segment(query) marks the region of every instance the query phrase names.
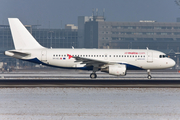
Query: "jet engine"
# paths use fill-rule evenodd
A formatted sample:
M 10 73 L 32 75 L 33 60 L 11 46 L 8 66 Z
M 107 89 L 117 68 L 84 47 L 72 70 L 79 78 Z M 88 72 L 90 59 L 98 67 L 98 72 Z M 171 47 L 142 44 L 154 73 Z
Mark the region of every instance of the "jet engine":
M 106 72 L 110 74 L 111 75 L 124 76 L 126 75 L 126 65 L 114 64 L 116 65 L 109 65 L 105 68 L 101 68 L 101 72 Z

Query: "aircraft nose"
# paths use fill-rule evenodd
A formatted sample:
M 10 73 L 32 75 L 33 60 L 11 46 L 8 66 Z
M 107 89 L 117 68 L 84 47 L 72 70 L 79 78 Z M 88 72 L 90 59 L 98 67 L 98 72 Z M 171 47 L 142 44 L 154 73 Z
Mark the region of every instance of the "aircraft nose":
M 177 63 L 173 60 L 171 58 L 168 63 L 169 66 L 172 67 Z

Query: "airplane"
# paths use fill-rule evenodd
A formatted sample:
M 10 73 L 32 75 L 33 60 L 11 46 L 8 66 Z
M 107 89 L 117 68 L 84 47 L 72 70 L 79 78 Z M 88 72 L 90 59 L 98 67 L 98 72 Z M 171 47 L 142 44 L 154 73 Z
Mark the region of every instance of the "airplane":
M 125 76 L 128 70 L 147 70 L 147 74 L 148 74 L 147 78 L 150 79 L 152 78 L 150 70 L 159 69 L 171 68 L 175 65 L 175 61 L 167 56 L 165 53 L 159 51 L 147 49 L 74 49 L 72 46 L 72 49 L 62 49 L 46 48 L 40 45 L 24 26 L 18 18 L 8 18 L 15 48 L 16 49 L 5 51 L 5 55 L 19 59 L 39 64 L 53 67 L 71 69 L 92 70 L 92 73 L 90 74 L 90 78 L 97 78 L 96 72 L 99 71 L 109 73 L 110 75 L 121 76 Z

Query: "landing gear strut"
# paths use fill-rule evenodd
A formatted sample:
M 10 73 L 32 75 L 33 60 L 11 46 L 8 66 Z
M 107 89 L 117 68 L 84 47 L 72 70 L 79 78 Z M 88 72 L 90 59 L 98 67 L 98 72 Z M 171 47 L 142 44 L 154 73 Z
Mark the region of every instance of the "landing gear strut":
M 148 75 L 147 78 L 150 79 L 152 78 L 149 68 L 147 71 Z

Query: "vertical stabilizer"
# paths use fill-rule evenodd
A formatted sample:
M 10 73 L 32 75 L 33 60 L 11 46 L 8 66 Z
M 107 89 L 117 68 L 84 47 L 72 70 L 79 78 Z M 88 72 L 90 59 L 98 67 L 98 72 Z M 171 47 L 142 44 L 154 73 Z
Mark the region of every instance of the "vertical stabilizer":
M 15 48 L 15 49 L 19 50 L 17 49 L 36 49 L 45 48 L 41 46 L 30 33 L 25 27 L 19 20 L 18 18 L 8 18 L 10 26 L 11 32 L 12 35 Z

